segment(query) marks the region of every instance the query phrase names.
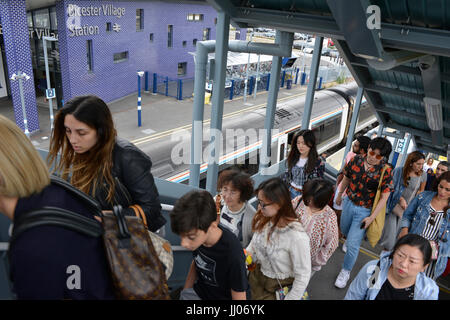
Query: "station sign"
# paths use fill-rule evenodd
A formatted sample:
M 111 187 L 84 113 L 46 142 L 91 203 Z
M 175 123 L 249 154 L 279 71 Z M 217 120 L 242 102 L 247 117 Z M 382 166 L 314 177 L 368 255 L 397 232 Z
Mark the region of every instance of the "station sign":
M 55 98 L 56 96 L 55 88 L 49 88 L 51 89 L 46 89 L 46 98 L 49 99 Z
M 405 146 L 405 139 L 399 139 L 396 146 L 395 151 L 396 152 L 400 154 L 403 153 Z

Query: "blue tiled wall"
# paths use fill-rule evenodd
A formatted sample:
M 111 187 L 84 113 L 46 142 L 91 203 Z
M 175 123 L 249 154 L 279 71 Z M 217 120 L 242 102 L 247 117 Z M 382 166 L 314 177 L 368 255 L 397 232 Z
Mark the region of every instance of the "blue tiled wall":
M 194 57 L 188 52 L 195 52 L 194 39 L 202 40 L 203 28 L 211 28 L 210 39 L 215 39 L 216 34 L 214 21 L 217 16 L 216 12 L 210 5 L 201 5 L 155 2 L 135 2 L 71 1 L 63 0 L 57 2 L 57 13 L 61 69 L 65 102 L 76 95 L 91 94 L 97 95 L 106 101 L 111 101 L 127 95 L 137 91 L 137 76 L 136 71 L 142 70 L 160 74 L 172 78 L 177 78 L 178 62 L 187 62 L 187 73 L 183 78 L 194 77 Z M 98 26 L 99 34 L 83 36 L 71 36 L 72 32 L 67 27 L 68 5 L 76 3 L 80 7 L 101 6 L 107 4 L 112 4 L 116 7 L 126 8 L 124 17 L 106 16 L 102 13 L 98 16 L 84 16 L 79 19 L 80 25 Z M 92 39 L 93 47 L 93 72 L 87 71 L 86 42 Z M 144 9 L 144 29 L 136 32 L 136 9 Z M 128 50 L 128 60 L 120 63 L 113 63 L 114 54 Z M 173 48 L 167 48 L 168 27 L 171 23 L 173 27 Z M 203 21 L 192 22 L 187 20 L 188 13 L 203 14 Z M 106 22 L 120 25 L 120 32 L 106 32 Z M 150 42 L 150 33 L 153 33 L 153 42 Z M 183 47 L 183 41 L 186 41 L 186 47 Z
M 39 130 L 39 121 L 38 117 L 32 65 L 30 52 L 30 42 L 27 24 L 26 9 L 26 0 L 0 0 L 0 14 L 2 25 L 5 48 L 7 66 L 9 71 L 8 78 L 19 71 L 21 71 L 32 77 L 28 80 L 23 80 L 24 99 L 27 119 L 28 121 L 28 130 L 31 132 Z M 11 91 L 16 122 L 18 126 L 24 130 L 24 122 L 18 80 L 11 82 Z

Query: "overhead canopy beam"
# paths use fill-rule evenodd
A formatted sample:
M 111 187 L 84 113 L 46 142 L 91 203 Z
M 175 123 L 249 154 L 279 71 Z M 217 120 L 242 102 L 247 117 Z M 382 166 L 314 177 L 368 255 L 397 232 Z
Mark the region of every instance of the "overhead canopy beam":
M 238 23 L 244 23 L 250 26 L 265 26 L 280 30 L 291 32 L 303 32 L 322 36 L 335 38 L 341 40 L 345 40 L 343 35 L 333 18 L 299 13 L 252 8 L 238 8 L 237 12 L 233 19 Z
M 440 29 L 422 28 L 418 27 L 387 24 L 381 23 L 381 37 L 383 46 L 393 48 L 424 53 L 435 55 L 450 57 L 450 37 L 450 31 Z
M 374 28 L 369 29 L 367 26 L 368 20 L 366 12 L 370 4 L 367 0 L 327 0 L 327 3 L 338 26 L 340 31 L 343 32 L 346 41 L 352 53 L 357 56 L 368 58 L 382 58 L 384 52 L 381 40 L 378 35 L 379 31 Z
M 402 90 L 380 86 L 372 84 L 367 84 L 365 87 L 366 90 L 379 93 L 383 93 L 387 94 L 394 95 L 409 99 L 414 100 L 421 102 L 423 102 L 424 95 L 410 92 L 407 92 Z
M 425 139 L 431 142 L 432 140 L 431 134 L 429 132 L 422 130 L 405 126 L 404 126 L 392 121 L 388 121 L 387 126 L 388 127 L 402 131 L 407 132 L 409 132 L 414 135 L 417 136 L 421 137 L 422 140 Z M 450 144 L 450 138 L 446 137 L 443 137 L 443 143 L 448 144 Z
M 341 30 L 333 17 L 299 13 L 246 7 L 233 7 L 229 1 L 217 1 L 207 0 L 212 6 L 217 5 L 226 8 L 231 6 L 236 13 L 231 16 L 232 20 L 242 25 L 255 26 L 264 26 L 291 32 L 304 32 L 333 38 L 337 40 L 344 40 L 344 34 Z M 423 53 L 450 57 L 450 31 L 439 29 L 421 28 L 421 27 L 397 25 L 386 23 L 381 23 L 380 35 L 381 43 L 384 48 L 391 48 Z M 345 5 L 346 9 L 351 6 Z
M 419 60 L 419 65 L 422 75 L 422 80 L 425 96 L 424 98 L 425 112 L 427 123 L 431 131 L 433 145 L 441 145 L 443 140 L 443 117 L 442 108 L 440 68 L 439 57 L 433 56 L 428 56 Z
M 349 57 L 353 56 L 345 42 L 339 40 L 335 42 L 335 45 L 342 54 L 341 56 L 344 60 L 352 75 L 359 87 L 365 88 L 368 81 L 367 79 L 363 79 L 362 75 L 358 72 L 356 70 L 357 67 L 352 66 L 350 62 Z M 382 103 L 377 102 L 381 99 L 378 99 L 374 93 L 366 90 L 364 90 L 364 95 L 366 99 L 369 103 L 369 105 L 375 112 L 374 107 Z M 380 125 L 386 127 L 387 118 L 381 113 L 374 112 Z

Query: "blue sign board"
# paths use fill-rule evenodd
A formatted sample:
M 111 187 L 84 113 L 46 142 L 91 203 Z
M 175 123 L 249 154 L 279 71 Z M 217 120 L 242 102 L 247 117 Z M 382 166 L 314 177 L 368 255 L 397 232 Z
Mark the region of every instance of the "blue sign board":
M 52 89 L 46 89 L 46 98 L 49 99 L 55 98 L 56 94 L 55 92 L 55 88 L 50 88 Z

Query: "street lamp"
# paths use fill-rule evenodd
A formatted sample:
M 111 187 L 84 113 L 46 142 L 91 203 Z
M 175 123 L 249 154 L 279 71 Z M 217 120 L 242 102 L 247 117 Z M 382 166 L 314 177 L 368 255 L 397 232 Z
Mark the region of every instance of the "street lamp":
M 138 119 L 138 127 L 141 127 L 141 79 L 144 75 L 144 71 L 139 71 L 137 72 L 138 78 L 138 99 L 137 103 Z
M 249 73 L 250 57 L 251 53 L 249 51 L 248 55 L 248 59 L 246 69 L 246 76 L 244 82 L 245 86 L 244 91 L 244 100 L 243 98 L 244 103 L 246 103 L 247 97 L 247 91 L 248 83 Z M 252 41 L 253 33 L 252 31 L 250 34 L 250 42 Z
M 17 74 L 15 73 L 9 78 L 13 81 L 19 80 L 19 90 L 21 101 L 24 125 L 25 130 L 25 134 L 29 137 L 30 133 L 28 129 L 27 119 L 26 114 L 24 97 L 22 80 L 25 79 L 25 80 L 29 80 L 31 78 L 27 74 L 22 72 L 23 71 L 18 71 Z
M 50 119 L 51 129 L 52 131 L 53 129 L 54 116 L 53 113 L 52 100 L 55 96 L 54 89 L 51 88 L 49 69 L 47 50 L 47 42 L 45 41 L 57 41 L 57 39 L 53 37 L 43 36 L 43 45 L 44 55 L 45 65 L 46 75 L 47 87 L 46 96 L 49 102 Z

